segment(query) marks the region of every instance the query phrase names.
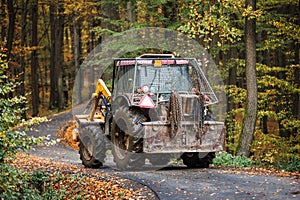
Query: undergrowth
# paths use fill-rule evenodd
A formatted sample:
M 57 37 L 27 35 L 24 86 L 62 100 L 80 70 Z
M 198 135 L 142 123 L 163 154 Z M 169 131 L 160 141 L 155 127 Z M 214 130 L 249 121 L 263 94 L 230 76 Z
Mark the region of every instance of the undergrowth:
M 27 173 L 21 170 L 15 168 L 6 164 L 0 164 L 1 173 L 0 180 L 1 184 L 0 191 L 0 199 L 8 199 L 6 200 L 15 199 L 25 199 L 36 200 L 45 199 L 49 200 L 54 198 L 57 199 L 62 199 L 63 195 L 63 191 L 57 191 L 53 189 L 52 185 L 53 181 L 48 174 L 40 171 L 33 172 L 31 173 Z
M 273 163 L 272 165 L 269 163 L 265 163 L 261 160 L 254 160 L 245 156 L 244 154 L 239 154 L 241 155 L 234 156 L 231 154 L 226 152 L 222 152 L 222 153 L 216 155 L 216 156 L 213 160 L 213 165 L 216 166 L 220 166 L 235 167 L 239 168 L 248 167 L 258 167 L 268 169 L 272 169 L 281 170 L 289 172 L 300 172 L 300 161 L 298 156 L 291 157 L 289 162 L 281 162 Z
M 221 166 L 238 167 L 250 167 L 254 166 L 254 162 L 249 158 L 248 158 L 243 154 L 237 155 L 239 156 L 233 156 L 232 154 L 225 152 L 223 152 L 219 154 L 213 159 L 213 164 L 216 166 Z

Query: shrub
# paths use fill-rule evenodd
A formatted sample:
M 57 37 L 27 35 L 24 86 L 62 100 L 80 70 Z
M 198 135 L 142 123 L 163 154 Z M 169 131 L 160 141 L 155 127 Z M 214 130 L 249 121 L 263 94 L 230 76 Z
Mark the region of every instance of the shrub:
M 31 181 L 31 175 L 23 172 L 20 172 L 14 168 L 7 165 L 8 163 L 18 151 L 29 149 L 33 145 L 41 143 L 44 138 L 40 138 L 28 137 L 25 132 L 16 130 L 17 125 L 22 122 L 22 117 L 26 109 L 26 97 L 17 95 L 13 96 L 16 88 L 21 84 L 15 80 L 15 79 L 6 75 L 8 72 L 8 65 L 3 56 L 0 52 L 0 111 L 1 109 L 0 118 L 0 199 L 41 199 L 35 194 L 39 194 L 39 190 L 36 186 L 36 181 L 44 181 L 41 176 L 33 175 Z
M 246 157 L 244 154 L 239 154 L 241 155 L 234 156 L 229 153 L 225 152 L 222 153 L 216 156 L 213 160 L 213 164 L 216 166 L 222 166 L 239 167 L 251 167 L 255 164 L 254 163 L 251 159 Z
M 290 172 L 296 172 L 300 173 L 300 161 L 298 156 L 293 156 L 295 157 L 291 157 L 289 162 L 287 163 L 279 163 L 277 168 L 281 170 L 284 170 Z
M 56 180 L 54 177 L 50 178 L 49 174 L 40 171 L 36 171 L 31 173 L 28 173 L 5 164 L 0 164 L 1 175 L 0 178 L 0 199 L 28 199 L 32 200 L 51 199 L 63 199 L 64 191 L 54 189 L 53 186 Z
M 273 169 L 282 170 L 293 172 L 300 172 L 300 155 L 299 157 L 300 147 L 299 143 L 300 141 L 300 135 L 295 133 L 295 136 L 290 136 L 290 138 L 285 138 L 271 133 L 267 134 L 263 134 L 261 131 L 257 131 L 255 135 L 255 141 L 254 141 L 251 149 L 253 157 L 261 167 L 269 168 Z
M 26 97 L 18 95 L 13 96 L 15 89 L 21 84 L 13 78 L 6 75 L 8 72 L 8 66 L 7 62 L 3 60 L 4 56 L 0 53 L 0 111 L 1 109 L 0 118 L 0 163 L 4 163 L 5 159 L 13 157 L 17 151 L 22 150 L 29 149 L 32 145 L 41 143 L 44 138 L 27 137 L 24 131 L 19 131 L 15 128 L 18 124 L 22 122 L 22 117 L 26 110 Z

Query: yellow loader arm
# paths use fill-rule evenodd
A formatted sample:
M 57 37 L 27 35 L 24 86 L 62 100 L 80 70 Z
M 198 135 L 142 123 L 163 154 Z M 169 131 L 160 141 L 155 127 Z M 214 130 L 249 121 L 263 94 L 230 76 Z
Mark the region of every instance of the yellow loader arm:
M 111 103 L 111 93 L 108 89 L 106 85 L 102 79 L 98 79 L 97 86 L 95 92 L 92 97 L 94 98 L 99 96 L 99 95 L 103 94 L 106 99 Z
M 108 89 L 106 85 L 102 79 L 98 79 L 97 86 L 96 85 L 95 93 L 92 94 L 92 99 L 94 99 L 94 102 L 88 118 L 89 121 L 94 121 L 95 116 L 98 119 L 102 119 L 104 123 L 105 118 L 102 111 L 104 111 L 104 113 L 107 109 L 107 104 L 110 103 L 111 103 L 111 93 Z M 105 104 L 103 105 L 102 106 L 101 101 Z M 100 111 L 98 112 L 96 114 L 96 111 Z M 99 101 L 100 103 L 101 105 L 99 105 Z

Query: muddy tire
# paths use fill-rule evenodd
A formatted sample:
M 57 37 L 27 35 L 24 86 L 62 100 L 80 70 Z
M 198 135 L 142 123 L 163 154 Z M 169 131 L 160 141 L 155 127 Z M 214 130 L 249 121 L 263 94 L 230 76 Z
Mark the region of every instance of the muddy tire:
M 184 153 L 181 157 L 183 161 L 183 162 L 187 167 L 192 168 L 208 168 L 210 164 L 212 164 L 213 159 L 215 155 L 215 153 L 211 152 L 204 157 L 203 158 L 199 157 L 199 153 Z
M 179 94 L 178 95 L 178 91 L 173 91 L 170 97 L 169 102 L 170 113 L 169 114 L 169 119 L 171 127 L 170 137 L 171 139 L 175 138 L 178 133 L 179 129 L 180 131 L 182 120 L 182 115 L 183 111 L 182 110 L 182 100 Z
M 84 128 L 83 127 L 82 131 L 79 136 L 80 137 L 79 148 L 80 160 L 81 158 L 82 163 L 85 167 L 92 168 L 97 168 L 103 166 L 104 160 L 106 156 L 106 139 L 102 132 L 101 128 L 100 127 L 92 126 L 88 126 Z
M 144 126 L 143 128 L 142 122 L 146 119 L 138 112 L 133 110 L 129 110 L 127 107 L 123 106 L 116 110 L 112 124 L 112 130 L 111 134 L 112 142 L 112 151 L 114 158 L 114 160 L 118 168 L 122 170 L 131 170 L 135 169 L 140 168 L 144 165 L 145 159 L 143 155 L 141 154 L 142 150 L 142 135 L 144 131 Z

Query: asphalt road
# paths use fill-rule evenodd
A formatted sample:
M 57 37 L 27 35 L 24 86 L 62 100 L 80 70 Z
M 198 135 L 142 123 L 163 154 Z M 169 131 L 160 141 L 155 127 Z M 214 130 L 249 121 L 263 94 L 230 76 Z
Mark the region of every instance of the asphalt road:
M 300 199 L 300 188 L 299 179 L 292 177 L 280 177 L 265 173 L 260 174 L 255 172 L 238 170 L 210 169 L 188 169 L 183 165 L 171 165 L 162 169 L 154 171 L 150 166 L 148 171 L 130 172 L 122 172 L 117 170 L 113 161 L 112 156 L 108 153 L 104 167 L 96 170 L 104 173 L 113 174 L 139 182 L 147 186 L 155 192 L 159 199 L 169 199 L 173 200 L 182 199 L 255 199 L 278 199 L 282 200 L 289 199 Z M 81 165 L 78 152 L 63 144 L 59 143 L 53 146 L 36 147 L 35 151 L 31 151 L 31 154 L 39 157 L 50 158 L 55 161 L 70 163 L 77 165 Z M 59 128 L 72 118 L 71 112 L 66 112 L 51 117 L 49 122 L 46 122 L 34 127 L 27 134 L 37 136 L 48 135 L 50 139 L 56 139 L 56 134 Z

